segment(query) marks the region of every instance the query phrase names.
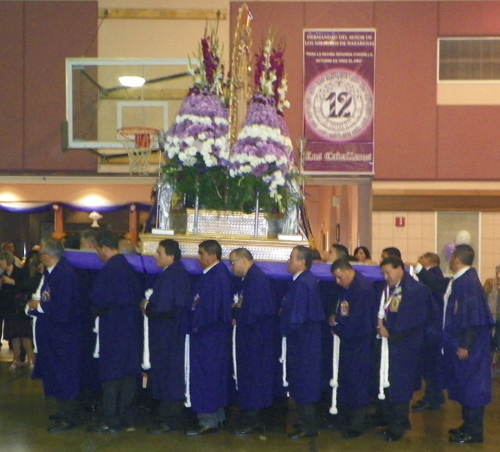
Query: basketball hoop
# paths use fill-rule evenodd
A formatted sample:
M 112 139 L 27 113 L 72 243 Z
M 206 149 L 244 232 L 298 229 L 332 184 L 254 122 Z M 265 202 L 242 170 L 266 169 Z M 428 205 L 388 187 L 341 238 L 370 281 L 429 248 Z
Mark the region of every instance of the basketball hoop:
M 158 136 L 159 130 L 153 128 L 139 127 L 127 127 L 118 130 L 118 137 L 126 149 L 129 157 L 129 170 L 130 174 L 149 175 L 149 168 L 151 152 L 153 146 L 158 145 Z

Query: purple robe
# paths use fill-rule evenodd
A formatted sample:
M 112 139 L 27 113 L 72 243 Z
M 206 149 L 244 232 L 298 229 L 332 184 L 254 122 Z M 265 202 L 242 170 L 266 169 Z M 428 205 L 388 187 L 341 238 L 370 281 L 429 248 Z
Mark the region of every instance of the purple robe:
M 471 268 L 453 282 L 452 291 L 449 297 L 445 314 L 445 323 L 443 332 L 445 385 L 448 390 L 448 397 L 467 408 L 477 408 L 485 406 L 491 402 L 491 336 L 490 331 L 494 324 L 487 302 L 485 294 L 475 269 Z M 458 348 L 464 348 L 468 350 L 469 357 L 465 360 L 460 360 L 456 354 Z
M 317 280 L 310 270 L 306 270 L 297 277 L 291 284 L 284 298 L 281 312 L 280 323 L 281 335 L 287 338 L 287 374 L 290 394 L 297 403 L 302 404 L 316 403 L 320 399 L 321 391 L 321 323 L 325 321 L 325 317 L 321 301 L 321 297 Z
M 416 381 L 420 380 L 421 362 L 421 355 L 424 337 L 431 313 L 429 311 L 434 301 L 428 288 L 405 273 L 401 282 L 401 300 L 397 309 L 387 308 L 385 325 L 389 333 L 389 377 L 390 387 L 386 390 L 389 395 L 389 403 L 394 404 L 408 403 L 411 399 L 416 388 Z
M 101 381 L 109 381 L 121 379 L 125 377 L 141 374 L 142 370 L 141 366 L 143 337 L 143 324 L 140 306 L 142 299 L 142 294 L 134 271 L 123 255 L 117 254 L 109 259 L 105 265 L 96 276 L 91 291 L 92 307 L 99 316 L 99 375 Z
M 64 256 L 56 265 L 50 274 L 45 270 L 40 306 L 44 313 L 35 310 L 30 310 L 29 315 L 36 316 L 35 334 L 37 347 L 37 356 L 33 378 L 42 378 L 45 396 L 63 400 L 76 399 L 80 391 L 81 371 L 81 301 L 76 274 Z
M 214 413 L 220 408 L 227 404 L 227 394 L 231 352 L 230 347 L 232 293 L 230 273 L 224 263 L 219 262 L 206 273 L 201 275 L 197 283 L 189 314 L 190 356 L 190 391 L 192 408 L 194 412 L 203 414 Z
M 185 392 L 184 369 L 185 335 L 181 329 L 190 298 L 190 285 L 189 276 L 181 262 L 174 262 L 159 275 L 153 285 L 153 291 L 145 310 L 149 320 L 149 346 L 151 366 L 150 374 L 153 397 L 157 400 L 168 402 L 183 401 Z
M 240 307 L 233 310 L 237 322 L 236 333 L 236 348 L 238 392 L 238 405 L 242 411 L 255 411 L 270 406 L 273 401 L 273 382 L 274 368 L 273 355 L 274 327 L 277 316 L 269 280 L 259 267 L 254 264 L 250 268 L 242 282 L 241 290 L 237 293 L 240 298 Z
M 338 403 L 356 408 L 368 406 L 370 402 L 370 391 L 371 361 L 373 331 L 375 330 L 376 319 L 373 313 L 373 306 L 375 302 L 375 292 L 371 283 L 357 271 L 353 281 L 347 289 L 339 288 L 338 301 L 334 312 L 336 325 L 331 329 L 340 339 L 339 368 L 337 398 Z

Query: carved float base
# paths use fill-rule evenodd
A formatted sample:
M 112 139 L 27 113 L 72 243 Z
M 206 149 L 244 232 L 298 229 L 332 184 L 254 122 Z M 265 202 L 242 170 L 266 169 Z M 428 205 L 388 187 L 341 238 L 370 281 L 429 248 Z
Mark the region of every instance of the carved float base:
M 147 255 L 155 255 L 159 242 L 165 239 L 173 239 L 179 242 L 183 257 L 197 258 L 198 254 L 198 245 L 203 241 L 209 239 L 216 239 L 221 245 L 224 259 L 228 259 L 230 253 L 234 248 L 245 247 L 250 251 L 256 261 L 282 262 L 286 262 L 290 255 L 292 248 L 298 244 L 297 241 L 291 241 L 263 238 L 256 239 L 252 237 L 245 236 L 208 234 L 195 235 L 191 234 L 182 235 L 164 236 L 153 234 L 142 234 L 140 237 L 142 250 L 142 254 Z M 307 246 L 309 242 L 300 242 Z

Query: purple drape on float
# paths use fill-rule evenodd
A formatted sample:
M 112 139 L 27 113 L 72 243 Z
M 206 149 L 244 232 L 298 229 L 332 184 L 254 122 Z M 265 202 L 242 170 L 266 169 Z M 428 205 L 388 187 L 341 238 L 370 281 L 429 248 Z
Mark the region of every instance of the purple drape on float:
M 103 267 L 103 264 L 98 257 L 97 253 L 80 251 L 66 251 L 65 256 L 74 267 L 97 270 Z M 156 265 L 155 259 L 151 256 L 133 255 L 127 255 L 126 258 L 137 273 L 158 274 L 162 271 Z M 259 266 L 267 276 L 273 279 L 284 280 L 291 280 L 292 276 L 287 271 L 287 264 L 279 262 L 258 262 Z M 361 265 L 353 265 L 354 268 L 368 279 L 372 281 L 378 281 L 383 279 L 379 266 Z M 314 275 L 320 280 L 329 281 L 333 281 L 329 264 L 314 264 L 311 270 Z M 198 275 L 202 273 L 200 267 L 196 258 L 183 258 L 182 262 L 189 274 Z M 229 261 L 224 262 L 229 268 Z

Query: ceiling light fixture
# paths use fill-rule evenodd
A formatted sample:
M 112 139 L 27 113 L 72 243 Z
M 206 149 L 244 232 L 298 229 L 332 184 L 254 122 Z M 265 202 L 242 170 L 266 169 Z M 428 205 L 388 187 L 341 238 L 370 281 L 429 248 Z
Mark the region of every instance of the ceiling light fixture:
M 126 87 L 139 87 L 143 86 L 145 82 L 145 78 L 137 76 L 120 76 L 119 79 L 120 84 Z

